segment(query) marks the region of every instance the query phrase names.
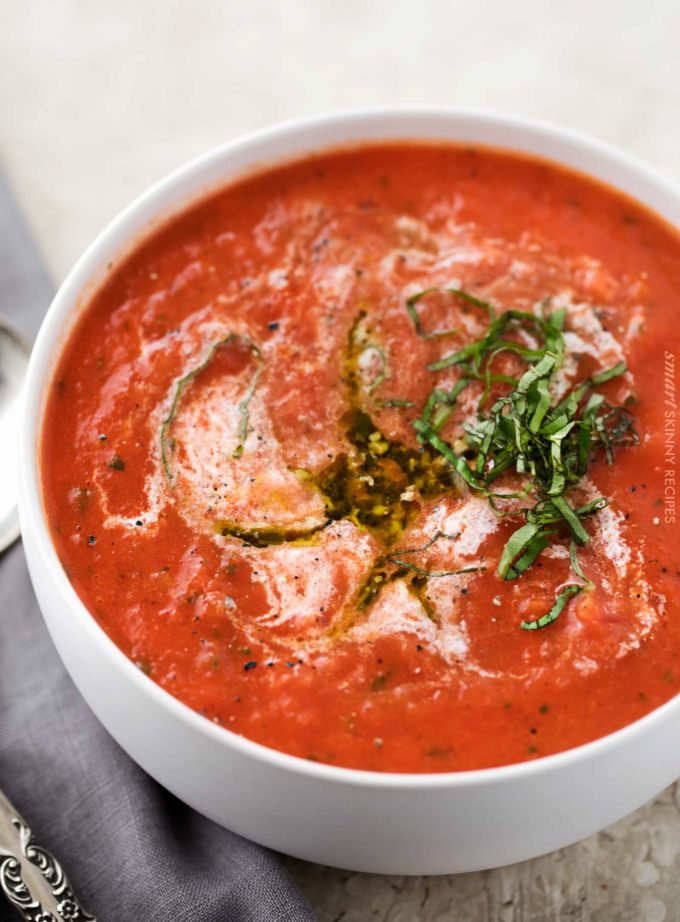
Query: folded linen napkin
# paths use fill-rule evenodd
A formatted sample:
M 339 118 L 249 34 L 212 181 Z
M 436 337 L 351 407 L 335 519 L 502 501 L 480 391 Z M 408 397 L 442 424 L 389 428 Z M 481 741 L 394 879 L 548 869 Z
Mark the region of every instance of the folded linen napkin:
M 101 922 L 313 922 L 314 916 L 272 853 L 225 830 L 185 806 L 148 777 L 114 742 L 93 716 L 63 668 L 44 626 L 29 580 L 22 548 L 17 544 L 0 558 L 0 786 L 31 826 L 37 841 L 56 854 L 85 907 Z M 16 324 L 28 339 L 34 336 L 53 292 L 49 280 L 0 170 L 0 311 Z M 0 895 L 0 922 L 9 922 L 16 917 Z

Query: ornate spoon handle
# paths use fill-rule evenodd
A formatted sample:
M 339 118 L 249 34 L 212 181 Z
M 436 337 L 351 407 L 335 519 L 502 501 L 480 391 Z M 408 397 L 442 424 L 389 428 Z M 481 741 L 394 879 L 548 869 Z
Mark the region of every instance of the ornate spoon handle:
M 82 907 L 75 895 L 58 861 L 45 849 L 36 843 L 26 822 L 0 790 L 0 890 L 25 922 L 96 922 L 95 918 Z

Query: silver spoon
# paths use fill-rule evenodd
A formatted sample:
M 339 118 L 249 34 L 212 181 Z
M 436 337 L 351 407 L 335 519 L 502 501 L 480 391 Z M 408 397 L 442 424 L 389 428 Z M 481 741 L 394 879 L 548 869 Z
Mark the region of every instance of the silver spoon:
M 19 537 L 19 526 L 17 504 L 18 480 L 18 465 L 17 452 L 23 388 L 30 350 L 29 346 L 5 318 L 0 317 L 0 445 L 2 449 L 0 453 L 0 553 Z
M 80 905 L 58 861 L 35 841 L 25 820 L 0 789 L 0 890 L 22 919 L 32 922 L 39 919 L 43 922 L 96 922 L 93 917 Z M 18 480 L 18 464 L 17 453 L 24 382 L 30 349 L 27 343 L 5 318 L 0 317 L 0 445 L 3 449 L 0 453 L 0 553 L 12 544 L 20 535 L 17 504 Z
M 0 790 L 0 890 L 24 922 L 96 922 L 95 917 L 82 907 L 70 885 L 61 865 L 51 853 L 36 842 L 26 822 Z

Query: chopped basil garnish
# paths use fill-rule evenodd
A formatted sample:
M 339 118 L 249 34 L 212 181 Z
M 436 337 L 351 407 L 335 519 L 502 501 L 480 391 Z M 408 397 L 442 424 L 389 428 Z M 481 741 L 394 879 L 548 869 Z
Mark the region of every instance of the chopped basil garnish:
M 424 339 L 434 339 L 456 334 L 457 330 L 453 329 L 449 330 L 426 332 L 424 331 L 418 311 L 416 309 L 416 304 L 428 295 L 434 292 L 442 290 L 457 295 L 462 294 L 456 289 L 446 289 L 430 288 L 419 292 L 410 297 L 406 303 L 407 311 L 414 325 L 416 331 L 419 336 Z
M 439 578 L 476 572 L 487 569 L 482 566 L 469 567 L 457 570 L 436 572 L 425 569 L 402 559 L 401 558 L 407 555 L 421 553 L 429 548 L 442 537 L 450 540 L 454 540 L 459 536 L 455 535 L 448 535 L 442 532 L 437 531 L 433 537 L 425 544 L 419 547 L 403 549 L 397 552 L 393 555 L 387 555 L 385 559 L 399 568 L 411 570 L 428 578 Z
M 263 358 L 259 349 L 252 341 L 241 335 L 231 333 L 211 346 L 205 360 L 183 377 L 178 380 L 173 400 L 168 414 L 161 427 L 160 439 L 161 459 L 166 477 L 172 487 L 174 478 L 170 466 L 170 458 L 176 447 L 175 441 L 169 433 L 174 422 L 184 393 L 191 384 L 209 365 L 218 351 L 223 348 L 236 347 L 247 348 L 256 362 L 256 367 L 245 394 L 238 404 L 240 417 L 238 431 L 239 443 L 231 456 L 238 459 L 242 456 L 248 432 L 249 406 L 264 368 Z
M 486 496 L 497 515 L 523 515 L 526 522 L 515 530 L 504 547 L 497 571 L 504 580 L 514 580 L 527 571 L 550 544 L 566 533 L 570 538 L 571 567 L 584 584 L 567 586 L 560 591 L 550 611 L 535 621 L 521 623 L 523 629 L 532 630 L 553 624 L 572 596 L 594 586 L 583 574 L 575 549 L 588 543 L 590 537 L 583 520 L 608 505 L 604 496 L 575 509 L 568 499 L 569 491 L 583 479 L 594 451 L 601 448 L 609 465 L 613 463 L 614 446 L 637 443 L 632 414 L 623 407 L 610 405 L 594 388 L 626 373 L 624 361 L 581 382 L 563 400 L 555 401 L 552 380 L 563 364 L 565 347 L 563 334 L 566 312 L 563 308 L 547 314 L 510 310 L 497 316 L 493 306 L 458 289 L 428 289 L 408 299 L 406 307 L 418 334 L 426 339 L 415 304 L 434 290 L 445 290 L 488 313 L 488 329 L 483 336 L 427 366 L 433 372 L 456 367 L 461 375 L 449 391 L 435 386 L 414 424 L 420 442 L 429 444 L 446 459 L 471 490 Z M 463 425 L 463 437 L 451 445 L 440 433 L 462 393 L 473 381 L 485 384 L 477 406 L 477 420 Z M 502 353 L 515 354 L 529 366 L 519 378 L 492 372 L 493 361 Z M 508 470 L 524 476 L 525 484 L 521 492 L 498 494 L 491 485 Z M 506 513 L 498 508 L 498 500 L 534 495 L 534 505 Z M 509 389 L 485 410 L 493 385 L 503 385 Z M 514 334 L 529 334 L 533 349 L 509 337 Z
M 534 630 L 546 627 L 554 622 L 558 617 L 570 599 L 585 589 L 583 585 L 570 584 L 564 588 L 559 592 L 553 605 L 549 611 L 538 619 L 529 621 L 523 620 L 520 625 L 523 630 Z

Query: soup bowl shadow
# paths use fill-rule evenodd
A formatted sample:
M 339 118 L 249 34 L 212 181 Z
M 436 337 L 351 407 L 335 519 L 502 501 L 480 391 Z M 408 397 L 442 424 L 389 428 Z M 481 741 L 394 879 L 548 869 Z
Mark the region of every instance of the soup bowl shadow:
M 483 869 L 512 863 L 554 850 L 587 836 L 633 811 L 680 775 L 680 698 L 675 698 L 626 728 L 581 747 L 522 764 L 459 773 L 405 774 L 367 772 L 314 763 L 266 748 L 212 723 L 182 704 L 136 668 L 96 623 L 68 581 L 52 542 L 41 498 L 39 442 L 48 386 L 62 347 L 87 300 L 106 277 L 108 264 L 121 258 L 157 227 L 209 192 L 262 167 L 335 147 L 390 140 L 423 140 L 461 142 L 513 150 L 542 157 L 593 176 L 632 196 L 675 226 L 680 226 L 680 191 L 655 171 L 600 142 L 543 124 L 489 112 L 417 108 L 347 112 L 283 124 L 228 143 L 180 168 L 137 199 L 98 236 L 65 280 L 48 311 L 30 359 L 20 451 L 20 519 L 26 555 L 37 598 L 57 650 L 80 692 L 106 729 L 141 767 L 182 800 L 218 823 L 250 839 L 293 856 L 351 870 L 396 874 L 439 874 Z

